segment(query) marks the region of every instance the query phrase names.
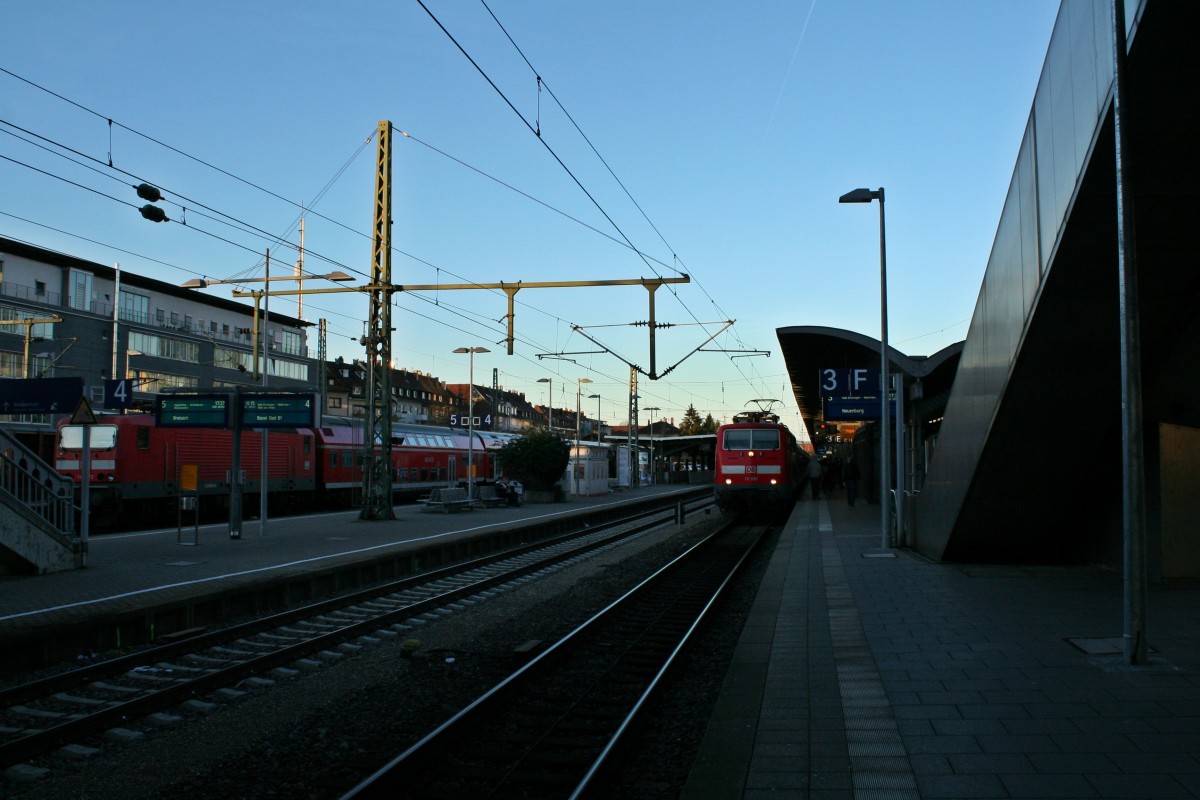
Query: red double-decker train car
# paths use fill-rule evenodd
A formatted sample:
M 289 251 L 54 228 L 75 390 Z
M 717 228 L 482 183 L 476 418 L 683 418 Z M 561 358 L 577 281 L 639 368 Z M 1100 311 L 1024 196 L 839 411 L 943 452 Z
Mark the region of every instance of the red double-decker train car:
M 517 435 L 476 430 L 472 441 L 466 429 L 392 423 L 393 494 L 400 498 L 427 494 L 432 488 L 448 486 L 467 478 L 469 462 L 478 481 L 491 481 L 500 475 L 494 452 Z M 364 426 L 361 421 L 340 417 L 324 417 L 321 426 L 314 430 L 319 456 L 318 471 L 318 490 L 326 504 L 348 506 L 357 503 L 363 480 L 362 465 Z
M 778 421 L 778 415 L 762 412 L 747 412 L 734 416 L 734 422 L 719 427 L 716 439 L 715 497 L 720 509 L 746 514 L 775 518 L 786 515 L 794 505 L 803 482 L 803 475 L 807 459 L 790 430 Z
M 226 429 L 157 426 L 153 414 L 100 415 L 90 450 L 89 505 L 93 518 L 100 526 L 119 520 L 122 525 L 173 519 L 182 493 L 181 477 L 185 466 L 196 466 L 197 483 L 194 491 L 207 515 L 228 512 L 233 466 L 233 432 Z M 361 501 L 365 425 L 361 420 L 325 416 L 318 427 L 271 430 L 267 437 L 268 452 L 266 489 L 272 507 L 284 512 L 349 507 Z M 470 463 L 477 481 L 491 481 L 500 474 L 494 451 L 516 436 L 475 430 L 473 440 L 464 429 L 393 423 L 392 466 L 393 492 L 397 500 L 427 494 L 429 490 L 466 480 Z M 241 433 L 240 464 L 244 508 L 257 508 L 263 488 L 260 432 L 247 429 Z M 61 425 L 55 453 L 56 470 L 80 484 L 82 478 L 81 445 L 78 426 L 69 426 L 65 435 Z

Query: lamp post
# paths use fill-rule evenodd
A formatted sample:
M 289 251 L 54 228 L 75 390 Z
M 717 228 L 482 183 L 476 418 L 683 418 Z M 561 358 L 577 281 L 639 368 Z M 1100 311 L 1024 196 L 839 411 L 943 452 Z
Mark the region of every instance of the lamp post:
M 654 459 L 654 447 L 653 426 L 654 422 L 652 416 L 648 423 L 648 436 L 650 440 L 650 470 L 651 486 L 656 485 L 657 481 Z M 662 410 L 658 407 L 648 407 L 644 409 L 648 414 Z
M 536 379 L 539 384 L 544 382 L 549 384 L 549 400 L 547 405 L 548 413 L 548 426 L 551 431 L 553 431 L 553 403 L 552 382 L 551 378 Z
M 582 383 L 591 383 L 592 379 L 584 378 L 577 378 L 576 427 L 576 432 L 574 450 L 575 461 L 573 470 L 575 478 L 575 495 L 579 495 L 579 475 L 580 469 L 579 458 L 581 427 L 580 429 L 581 417 L 581 389 Z
M 268 498 L 269 494 L 268 445 L 268 429 L 264 427 L 260 433 L 261 450 L 260 455 L 260 536 L 266 536 L 268 527 Z M 263 366 L 261 380 L 264 391 L 268 386 L 269 362 L 269 294 L 264 296 L 264 312 L 262 328 L 262 338 Z M 269 287 L 270 275 L 270 250 L 267 248 L 264 264 L 264 284 Z
M 295 281 L 307 279 L 321 279 L 337 282 L 353 281 L 354 277 L 338 270 L 322 275 L 302 275 L 272 276 L 268 274 L 261 278 L 211 279 L 204 277 L 189 280 L 181 284 L 181 288 L 200 289 L 218 285 L 233 284 L 262 283 L 267 285 L 262 291 L 252 291 L 245 293 L 234 291 L 234 297 L 252 296 L 254 300 L 254 327 L 253 338 L 256 343 L 253 349 L 253 375 L 258 378 L 258 350 L 257 346 L 258 332 L 257 328 L 259 316 L 258 311 L 260 300 L 267 299 L 272 294 L 313 294 L 329 292 L 356 291 L 354 288 L 342 287 L 335 289 L 303 289 L 275 292 L 270 291 L 270 283 L 278 281 Z
M 890 545 L 888 530 L 888 494 L 890 485 L 889 474 L 889 418 L 888 393 L 890 386 L 888 375 L 888 336 L 885 225 L 884 205 L 885 193 L 882 187 L 874 191 L 864 188 L 852 190 L 839 198 L 839 203 L 868 203 L 878 199 L 880 212 L 880 279 L 881 335 L 880 339 L 881 407 L 881 450 L 880 467 L 881 547 L 887 549 Z M 897 516 L 898 524 L 900 519 L 898 507 Z
M 593 394 L 588 396 L 588 399 L 597 399 L 597 413 L 596 424 L 597 444 L 601 444 L 601 433 L 600 412 L 601 414 L 600 404 L 601 394 Z
M 474 354 L 491 352 L 487 348 L 481 347 L 466 348 L 466 347 L 455 348 L 454 353 L 463 354 L 469 354 L 468 416 L 468 433 L 469 437 L 468 450 L 468 500 L 474 500 L 473 446 L 474 442 L 473 427 L 474 420 L 473 407 L 474 386 L 473 381 L 473 364 Z
M 216 279 L 201 278 L 188 280 L 180 288 L 201 289 L 216 285 L 256 283 L 265 283 L 264 290 L 252 292 L 254 299 L 254 319 L 255 334 L 251 348 L 255 366 L 254 371 L 257 377 L 258 346 L 257 330 L 259 315 L 258 310 L 260 299 L 264 299 L 268 308 L 263 314 L 269 315 L 269 296 L 274 293 L 269 290 L 271 281 L 296 280 L 298 276 L 270 276 L 269 271 L 269 249 L 266 256 L 264 276 L 260 278 Z M 240 476 L 241 450 L 241 432 L 240 421 L 234 421 L 232 459 L 230 474 L 230 504 L 229 539 L 241 539 L 241 528 L 243 513 L 242 492 Z M 266 468 L 267 460 L 265 428 L 262 439 L 262 464 L 263 470 L 260 515 L 261 523 L 260 532 L 265 534 L 267 522 L 266 493 L 267 483 Z M 353 280 L 352 276 L 339 271 L 308 277 L 340 282 Z M 264 362 L 262 385 L 267 386 L 267 354 L 266 325 L 264 321 L 262 342 Z M 133 353 L 127 353 L 126 364 L 128 370 L 128 356 Z M 317 293 L 323 290 L 308 290 Z M 233 295 L 240 296 L 236 290 Z
M 637 417 L 639 412 L 638 403 L 640 396 L 635 391 L 631 391 L 627 412 L 627 451 L 629 489 L 640 488 L 640 484 L 639 433 Z M 631 367 L 631 389 L 636 389 L 636 373 Z

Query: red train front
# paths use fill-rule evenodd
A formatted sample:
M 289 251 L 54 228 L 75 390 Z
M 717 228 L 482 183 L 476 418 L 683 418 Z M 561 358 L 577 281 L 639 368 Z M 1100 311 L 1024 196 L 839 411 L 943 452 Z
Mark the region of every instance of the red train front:
M 717 503 L 722 510 L 767 516 L 772 518 L 787 514 L 794 504 L 802 481 L 804 460 L 794 434 L 772 414 L 753 412 L 735 416 L 733 423 L 721 426 L 717 433 L 715 483 L 714 490 Z

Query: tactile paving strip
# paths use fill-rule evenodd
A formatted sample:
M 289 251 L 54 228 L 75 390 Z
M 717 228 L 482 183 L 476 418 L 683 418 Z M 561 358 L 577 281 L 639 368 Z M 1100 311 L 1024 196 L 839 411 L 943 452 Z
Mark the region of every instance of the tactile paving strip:
M 831 534 L 822 532 L 822 563 L 831 636 L 844 715 L 856 800 L 920 800 L 920 794 L 882 682 L 866 639 L 839 552 Z

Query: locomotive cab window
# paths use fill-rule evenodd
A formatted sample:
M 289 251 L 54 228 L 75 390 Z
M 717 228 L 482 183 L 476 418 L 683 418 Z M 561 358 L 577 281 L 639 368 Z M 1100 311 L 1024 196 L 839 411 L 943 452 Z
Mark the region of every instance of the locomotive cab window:
M 722 449 L 729 450 L 777 450 L 780 446 L 780 435 L 778 430 L 772 429 L 733 429 L 725 431 Z
M 94 450 L 104 450 L 114 448 L 116 441 L 118 428 L 114 425 L 93 425 L 91 429 L 91 437 L 89 441 L 89 447 Z M 81 450 L 83 446 L 83 426 L 73 425 L 67 425 L 60 428 L 59 439 L 59 447 L 64 450 Z

